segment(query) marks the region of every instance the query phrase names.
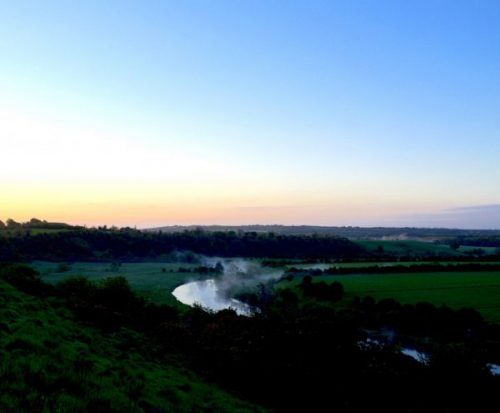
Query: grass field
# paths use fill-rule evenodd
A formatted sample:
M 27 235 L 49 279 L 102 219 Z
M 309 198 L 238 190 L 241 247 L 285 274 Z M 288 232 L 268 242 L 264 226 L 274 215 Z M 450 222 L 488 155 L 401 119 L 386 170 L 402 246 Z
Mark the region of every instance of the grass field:
M 437 244 L 430 242 L 415 241 L 413 240 L 403 241 L 389 240 L 391 241 L 381 240 L 363 240 L 361 241 L 356 241 L 356 243 L 367 249 L 370 252 L 375 252 L 380 245 L 386 253 L 401 255 L 410 255 L 433 254 L 443 254 L 452 256 L 463 255 L 459 252 L 456 252 L 446 245 Z
M 400 266 L 423 265 L 431 265 L 435 264 L 448 265 L 452 265 L 473 264 L 477 262 L 473 261 L 443 261 L 398 261 L 376 262 L 363 262 L 321 263 L 291 264 L 284 266 L 287 268 L 310 269 L 318 269 L 325 270 L 331 268 L 361 268 L 378 266 L 381 267 Z M 500 264 L 500 261 L 481 261 L 480 264 Z
M 202 274 L 195 272 L 180 272 L 179 268 L 192 271 L 199 267 L 199 264 L 172 263 L 122 263 L 118 269 L 109 263 L 93 263 L 81 262 L 68 264 L 68 268 L 61 272 L 60 271 L 62 264 L 38 261 L 31 264 L 40 272 L 43 280 L 50 283 L 56 283 L 71 276 L 81 275 L 85 276 L 94 281 L 113 276 L 122 276 L 126 278 L 130 284 L 140 295 L 157 304 L 166 304 L 179 306 L 183 306 L 173 296 L 171 292 L 175 287 L 188 281 L 202 279 L 208 277 L 213 277 L 213 275 Z
M 445 304 L 453 308 L 469 307 L 480 311 L 487 320 L 494 322 L 500 322 L 500 272 L 459 273 L 461 272 L 437 273 L 398 274 L 331 276 L 323 276 L 313 277 L 314 282 L 323 281 L 327 282 L 340 281 L 344 286 L 347 299 L 357 296 L 370 295 L 377 299 L 392 298 L 403 303 L 415 303 L 421 301 L 427 301 L 437 305 Z M 279 286 L 284 287 L 298 284 L 302 278 L 298 278 L 291 282 L 282 281 Z
M 173 357 L 159 361 L 148 355 L 143 336 L 133 331 L 123 328 L 112 334 L 104 334 L 100 331 L 76 322 L 70 312 L 62 307 L 52 306 L 50 301 L 28 296 L 0 279 L 0 411 L 5 413 L 24 412 L 100 412 L 117 411 L 138 413 L 146 410 L 137 405 L 138 398 L 151 407 L 145 411 L 168 412 L 259 412 L 263 410 L 226 393 L 216 386 L 205 382 Z
M 467 246 L 460 246 L 458 249 L 459 252 L 463 252 L 464 253 L 476 250 L 479 248 L 483 250 L 485 254 L 496 254 L 499 250 L 499 248 L 495 247 L 485 247 Z
M 339 281 L 344 285 L 347 299 L 357 296 L 372 295 L 377 299 L 393 298 L 403 303 L 415 303 L 419 301 L 428 301 L 438 305 L 445 304 L 453 308 L 470 307 L 477 309 L 490 321 L 500 322 L 500 272 L 487 272 L 467 273 L 459 272 L 435 273 L 358 275 L 330 276 L 316 276 L 313 280 L 330 282 Z M 72 263 L 64 272 L 60 272 L 60 263 L 36 262 L 32 264 L 41 274 L 44 281 L 55 283 L 73 275 L 83 275 L 92 280 L 98 280 L 112 276 L 124 276 L 129 282 L 131 286 L 147 299 L 158 304 L 168 304 L 183 307 L 170 292 L 180 284 L 193 280 L 201 279 L 214 276 L 195 272 L 179 272 L 180 268 L 193 271 L 197 268 L 198 264 L 170 263 L 123 263 L 118 270 L 109 263 Z M 291 282 L 283 281 L 279 285 L 283 287 L 299 284 L 300 277 Z M 354 266 L 373 265 L 372 263 L 342 263 L 341 266 Z M 400 264 L 387 261 L 386 265 Z M 325 264 L 329 267 L 336 264 Z
M 463 256 L 472 251 L 480 249 L 485 254 L 492 254 L 496 253 L 498 249 L 494 247 L 483 247 L 461 246 L 456 250 L 454 250 L 447 245 L 432 243 L 434 242 L 427 242 L 411 240 L 363 240 L 355 242 L 370 252 L 376 252 L 379 247 L 382 247 L 384 252 L 389 254 L 407 256 L 437 255 L 444 256 Z

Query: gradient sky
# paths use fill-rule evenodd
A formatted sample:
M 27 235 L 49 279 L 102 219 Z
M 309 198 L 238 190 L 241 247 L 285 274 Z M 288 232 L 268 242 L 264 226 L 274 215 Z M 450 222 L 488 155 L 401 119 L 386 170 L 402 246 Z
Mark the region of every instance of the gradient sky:
M 22 221 L 33 217 L 91 225 L 230 224 L 261 223 L 344 225 L 404 225 L 500 228 L 500 1 L 374 1 L 218 1 L 4 1 L 0 0 L 0 220 L 9 217 Z

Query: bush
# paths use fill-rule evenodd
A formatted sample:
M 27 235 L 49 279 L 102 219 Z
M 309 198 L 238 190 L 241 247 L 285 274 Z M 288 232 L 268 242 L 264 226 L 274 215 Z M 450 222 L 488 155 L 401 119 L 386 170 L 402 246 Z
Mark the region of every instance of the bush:
M 87 300 L 91 298 L 95 293 L 96 289 L 95 285 L 90 282 L 86 277 L 82 276 L 75 276 L 66 279 L 58 283 L 57 288 L 62 292 L 65 297 L 70 296 L 77 299 L 82 300 Z
M 11 264 L 1 267 L 0 268 L 0 278 L 22 291 L 34 295 L 39 295 L 44 293 L 49 288 L 41 281 L 39 272 L 28 266 L 23 264 Z

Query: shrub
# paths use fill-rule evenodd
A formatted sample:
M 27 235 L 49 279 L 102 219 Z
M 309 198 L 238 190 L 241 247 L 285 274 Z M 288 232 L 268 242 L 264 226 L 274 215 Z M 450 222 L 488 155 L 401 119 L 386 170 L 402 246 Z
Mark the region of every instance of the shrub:
M 39 272 L 28 266 L 23 264 L 10 264 L 0 268 L 0 278 L 4 280 L 20 290 L 29 294 L 35 295 L 39 295 L 43 293 L 47 290 L 48 286 L 42 283 Z

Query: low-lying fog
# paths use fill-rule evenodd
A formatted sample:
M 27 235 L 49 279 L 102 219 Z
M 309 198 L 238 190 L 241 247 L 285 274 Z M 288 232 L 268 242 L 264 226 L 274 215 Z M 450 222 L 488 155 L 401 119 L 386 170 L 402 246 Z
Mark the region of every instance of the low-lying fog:
M 215 311 L 231 308 L 235 310 L 238 314 L 248 315 L 258 310 L 235 298 L 239 294 L 252 292 L 256 290 L 258 286 L 268 281 L 280 278 L 283 271 L 264 267 L 262 267 L 258 262 L 238 259 L 205 258 L 205 265 L 213 267 L 218 263 L 222 264 L 223 270 L 221 274 L 209 279 L 188 282 L 176 288 L 172 293 L 178 301 L 191 306 L 197 304 L 204 308 Z
M 239 315 L 250 315 L 260 310 L 234 298 L 239 294 L 257 291 L 259 287 L 269 281 L 278 280 L 283 275 L 283 270 L 262 267 L 258 262 L 240 259 L 202 258 L 203 264 L 210 267 L 215 267 L 218 263 L 222 264 L 223 272 L 205 280 L 191 281 L 181 285 L 172 292 L 176 299 L 189 306 L 199 305 L 204 308 L 213 311 L 219 311 L 225 309 L 234 309 Z M 403 354 L 414 359 L 420 363 L 427 364 L 431 355 L 409 347 L 402 347 L 399 351 Z M 385 341 L 369 337 L 364 341 L 360 342 L 360 346 L 384 345 Z M 488 367 L 493 375 L 500 375 L 500 364 L 488 363 Z

